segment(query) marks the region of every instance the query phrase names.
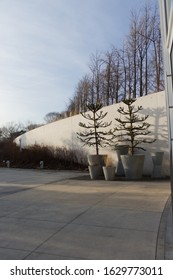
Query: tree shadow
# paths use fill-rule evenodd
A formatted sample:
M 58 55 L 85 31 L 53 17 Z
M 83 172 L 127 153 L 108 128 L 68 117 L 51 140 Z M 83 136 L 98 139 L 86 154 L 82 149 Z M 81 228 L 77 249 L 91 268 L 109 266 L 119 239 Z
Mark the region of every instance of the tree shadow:
M 151 160 L 150 152 L 160 152 L 160 151 L 164 152 L 163 165 L 163 170 L 165 174 L 169 174 L 170 161 L 169 142 L 168 134 L 167 117 L 166 110 L 164 106 L 163 107 L 151 108 L 143 108 L 141 114 L 147 115 L 149 116 L 147 120 L 148 123 L 150 123 L 149 131 L 151 131 L 152 132 L 148 135 L 150 139 L 155 139 L 157 140 L 153 143 L 149 144 L 144 144 L 146 158 L 145 160 L 145 164 L 144 168 L 146 173 L 151 173 L 151 171 L 153 167 L 152 158 Z

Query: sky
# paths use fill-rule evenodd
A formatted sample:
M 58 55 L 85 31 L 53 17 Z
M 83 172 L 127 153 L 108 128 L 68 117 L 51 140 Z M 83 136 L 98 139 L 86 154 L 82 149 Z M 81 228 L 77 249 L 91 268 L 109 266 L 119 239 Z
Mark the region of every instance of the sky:
M 26 0 L 0 0 L 0 127 L 12 123 L 43 123 L 45 115 L 50 112 L 60 112 L 66 109 L 69 99 L 73 97 L 76 85 L 83 76 L 88 73 L 88 65 L 91 54 L 97 51 L 102 52 L 109 50 L 112 46 L 121 47 L 129 28 L 129 20 L 131 16 L 131 11 L 140 9 L 144 5 L 146 1 L 155 3 L 159 0 Z

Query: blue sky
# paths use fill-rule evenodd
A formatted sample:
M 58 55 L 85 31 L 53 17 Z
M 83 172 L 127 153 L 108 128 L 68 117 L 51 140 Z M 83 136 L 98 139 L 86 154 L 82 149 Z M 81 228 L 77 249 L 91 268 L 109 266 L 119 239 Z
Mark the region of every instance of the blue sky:
M 5 125 L 10 122 L 21 122 L 25 124 L 29 121 L 35 123 L 42 123 L 44 116 L 48 113 L 53 111 L 60 112 L 65 109 L 69 99 L 72 97 L 78 82 L 88 71 L 88 66 L 90 55 L 95 52 L 108 50 L 113 45 L 120 47 L 125 37 L 128 33 L 130 13 L 134 9 L 138 9 L 144 5 L 146 1 L 151 2 L 151 0 L 42 0 L 0 0 L 0 101 L 0 126 Z M 158 0 L 152 0 L 153 4 Z

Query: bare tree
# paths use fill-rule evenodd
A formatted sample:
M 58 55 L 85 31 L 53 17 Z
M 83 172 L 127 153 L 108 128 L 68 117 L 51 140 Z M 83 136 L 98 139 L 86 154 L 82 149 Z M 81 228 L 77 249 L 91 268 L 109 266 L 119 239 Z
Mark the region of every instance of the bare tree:
M 134 79 L 132 81 L 132 86 L 130 86 L 129 91 L 129 95 L 132 90 L 132 98 L 136 98 L 137 94 L 137 88 L 138 70 L 138 38 L 139 38 L 138 34 L 139 20 L 139 16 L 136 12 L 132 11 L 131 16 L 130 25 L 130 29 L 129 34 L 127 38 L 128 57 L 129 63 L 129 75 L 131 71 L 131 73 L 133 73 L 133 77 L 129 77 L 130 79 Z M 132 70 L 133 68 L 133 71 Z
M 50 112 L 46 114 L 44 118 L 44 119 L 46 123 L 50 123 L 56 121 L 61 118 L 61 113 L 57 112 Z
M 11 122 L 9 123 L 5 126 L 1 127 L 0 130 L 1 141 L 12 141 L 18 136 L 22 134 L 26 131 L 24 128 L 24 127 L 21 123 L 17 123 Z
M 102 58 L 100 53 L 96 52 L 96 53 L 91 55 L 89 66 L 91 79 L 91 85 L 90 100 L 93 104 L 94 103 L 102 102 L 102 92 L 101 94 L 102 86 L 102 71 L 104 63 L 103 59 Z
M 120 79 L 121 76 L 120 72 L 120 57 L 119 50 L 115 48 L 114 48 L 110 51 L 106 52 L 104 58 L 103 57 L 104 63 L 104 67 L 102 71 L 102 78 L 103 90 L 102 92 L 104 101 L 104 105 L 109 105 L 115 103 L 117 103 L 119 100 Z
M 26 125 L 25 128 L 26 131 L 29 131 L 39 127 L 43 125 L 41 124 L 39 124 L 33 123 L 29 121 Z
M 86 105 L 90 95 L 91 82 L 89 76 L 87 75 L 85 75 L 79 82 L 76 88 L 75 95 L 75 99 L 76 109 L 77 107 L 76 113 L 85 112 L 87 110 L 87 106 Z
M 87 110 L 86 106 L 87 102 L 92 103 L 101 103 L 105 106 L 118 102 L 124 99 L 137 98 L 135 97 L 146 95 L 151 92 L 163 90 L 164 86 L 163 80 L 163 66 L 161 46 L 161 37 L 159 23 L 159 15 L 157 7 L 152 7 L 151 5 L 147 4 L 138 11 L 132 11 L 129 28 L 129 34 L 125 39 L 122 49 L 117 49 L 115 45 L 110 51 L 107 51 L 103 54 L 97 52 L 91 55 L 88 74 L 78 82 L 73 98 L 69 100 L 68 110 L 73 114 L 77 114 L 82 111 L 83 113 Z
M 154 90 L 157 91 L 163 90 L 164 86 L 163 69 L 162 53 L 161 40 L 160 24 L 160 20 L 157 7 L 156 6 L 152 19 L 152 40 L 153 50 L 152 54 L 151 65 L 154 65 L 154 71 L 155 75 L 154 80 Z

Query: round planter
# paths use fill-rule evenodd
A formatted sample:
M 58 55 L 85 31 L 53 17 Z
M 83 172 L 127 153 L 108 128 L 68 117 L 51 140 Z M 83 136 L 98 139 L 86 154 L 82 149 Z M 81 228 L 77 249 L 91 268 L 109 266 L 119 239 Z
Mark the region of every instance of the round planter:
M 103 170 L 104 176 L 106 181 L 113 181 L 115 178 L 115 167 L 111 166 L 103 166 Z
M 162 163 L 164 154 L 164 152 L 151 152 L 151 154 L 150 152 L 153 163 L 153 168 L 152 177 L 155 178 L 159 178 L 163 177 L 162 167 Z
M 145 156 L 141 154 L 142 155 L 137 154 L 139 155 L 121 155 L 121 158 L 125 174 L 126 178 L 129 179 L 140 179 L 142 176 L 143 172 L 144 160 Z
M 89 170 L 90 178 L 93 180 L 99 179 L 101 175 L 103 175 L 102 167 L 99 165 L 90 165 L 92 166 L 88 166 Z
M 91 165 L 97 165 L 104 166 L 105 164 L 105 160 L 106 162 L 107 155 L 93 155 L 91 154 L 87 156 L 88 160 L 88 164 Z

